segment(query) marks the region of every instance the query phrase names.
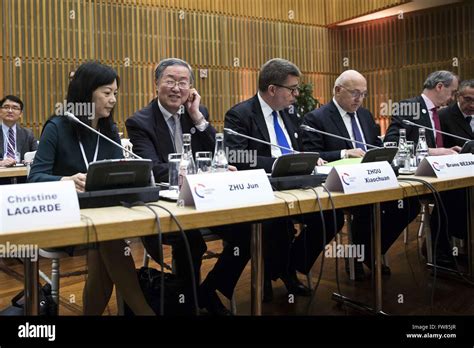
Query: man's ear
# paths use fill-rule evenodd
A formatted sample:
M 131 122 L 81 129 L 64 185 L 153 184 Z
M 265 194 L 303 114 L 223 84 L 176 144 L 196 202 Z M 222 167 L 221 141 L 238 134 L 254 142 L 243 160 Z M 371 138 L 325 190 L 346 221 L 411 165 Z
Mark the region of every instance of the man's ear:
M 269 85 L 267 89 L 267 92 L 272 96 L 274 96 L 276 92 L 276 89 L 277 87 L 273 85 Z

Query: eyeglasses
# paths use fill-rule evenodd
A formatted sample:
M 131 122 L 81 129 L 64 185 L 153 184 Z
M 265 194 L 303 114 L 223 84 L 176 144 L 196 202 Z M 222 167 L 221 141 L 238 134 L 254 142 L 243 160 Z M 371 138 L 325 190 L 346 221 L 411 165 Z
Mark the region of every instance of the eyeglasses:
M 20 106 L 12 105 L 4 105 L 0 107 L 2 108 L 1 109 L 5 110 L 6 111 L 11 110 L 15 112 L 18 112 L 22 110 Z
M 291 95 L 292 94 L 295 94 L 300 92 L 300 86 L 292 87 L 282 85 L 278 84 L 272 84 L 278 87 L 286 88 L 286 89 L 290 90 Z
M 164 85 L 169 88 L 173 88 L 177 85 L 179 89 L 185 90 L 190 88 L 191 85 L 189 81 L 181 81 L 169 80 L 165 80 L 164 82 L 163 80 L 163 85 Z
M 474 102 L 474 98 L 465 96 L 464 97 L 461 93 L 460 95 L 464 100 L 467 103 L 472 103 Z
M 350 93 L 353 98 L 358 98 L 362 97 L 363 98 L 367 98 L 368 94 L 368 92 L 367 91 L 363 92 L 361 92 L 357 90 L 351 90 L 343 86 L 340 85 L 338 86 L 346 90 Z

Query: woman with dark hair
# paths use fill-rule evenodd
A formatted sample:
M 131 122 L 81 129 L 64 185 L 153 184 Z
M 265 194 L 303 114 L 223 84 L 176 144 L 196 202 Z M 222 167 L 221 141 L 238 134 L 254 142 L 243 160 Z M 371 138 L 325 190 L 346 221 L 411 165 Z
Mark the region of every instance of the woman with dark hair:
M 123 158 L 122 150 L 57 112 L 57 114 L 51 117 L 44 126 L 39 147 L 28 178 L 29 182 L 72 180 L 78 192 L 84 192 L 88 164 L 97 160 Z M 139 285 L 132 257 L 125 253 L 126 243 L 122 240 L 99 242 L 94 248 L 89 248 L 87 258 L 88 274 L 83 295 L 85 315 L 101 315 L 109 302 L 114 285 L 136 315 L 154 315 L 153 310 L 147 304 Z M 81 120 L 105 135 L 120 143 L 116 126 L 113 121 L 113 115 L 119 83 L 119 77 L 113 68 L 96 62 L 86 62 L 79 67 L 69 85 L 66 104 L 67 110 L 73 113 Z

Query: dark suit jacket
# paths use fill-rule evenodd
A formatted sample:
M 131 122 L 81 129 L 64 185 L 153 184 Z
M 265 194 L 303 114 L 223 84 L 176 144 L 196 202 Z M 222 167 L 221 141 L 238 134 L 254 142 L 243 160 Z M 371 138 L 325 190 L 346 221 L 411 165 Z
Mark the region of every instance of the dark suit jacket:
M 345 137 L 350 138 L 343 120 L 333 100 L 320 108 L 316 109 L 305 115 L 303 123 L 313 128 L 333 134 Z M 344 149 L 350 149 L 354 148 L 353 143 L 348 141 L 317 133 L 304 131 L 303 136 L 303 145 L 306 151 L 314 151 L 319 152 L 321 157 L 327 161 L 334 161 L 340 159 L 340 151 Z M 382 146 L 382 142 L 378 137 L 378 130 L 371 114 L 367 109 L 359 108 L 357 111 L 357 115 L 366 143 L 377 146 Z
M 419 128 L 417 127 L 403 124 L 403 120 L 406 119 L 414 123 L 427 127 L 432 128 L 432 126 L 427 107 L 421 95 L 407 100 L 405 100 L 400 102 L 400 106 L 399 110 L 405 110 L 402 115 L 392 117 L 391 123 L 385 135 L 384 142 L 398 142 L 399 136 L 399 130 L 402 128 L 406 129 L 407 141 L 414 141 L 415 145 L 418 141 L 419 133 Z M 436 144 L 433 132 L 430 130 L 426 130 L 426 140 L 429 148 L 436 148 Z M 419 114 L 415 111 L 418 110 Z
M 26 152 L 36 151 L 38 147 L 37 141 L 34 136 L 31 130 L 21 127 L 17 123 L 16 142 L 17 151 L 20 153 L 22 161 Z M 3 132 L 0 125 L 0 158 L 3 159 L 4 153 L 7 149 L 4 149 L 4 141 Z
M 38 149 L 28 178 L 28 182 L 58 181 L 64 176 L 71 176 L 77 173 L 86 173 L 87 169 L 82 154 L 77 136 L 74 130 L 73 125 L 66 117 L 60 116 L 55 116 L 45 123 L 41 137 L 40 145 Z M 102 138 L 99 139 L 99 149 L 96 160 L 115 159 L 123 158 L 122 150 L 116 146 Z M 82 142 L 85 154 L 89 162 L 93 160 L 97 142 L 97 136 L 91 132 L 85 132 L 82 136 Z M 114 127 L 113 135 L 112 139 L 120 145 L 120 138 L 116 127 Z
M 144 158 L 152 160 L 155 179 L 158 181 L 168 182 L 168 154 L 175 152 L 168 126 L 158 106 L 157 99 L 153 99 L 146 107 L 138 111 L 125 122 L 130 140 L 133 145 L 133 151 L 138 155 Z M 202 132 L 196 129 L 187 111 L 181 116 L 180 120 L 183 133 L 190 133 L 192 136 L 191 144 L 193 153 L 200 151 L 214 151 L 216 130 L 210 125 Z M 200 110 L 205 118 L 208 119 L 209 115 L 206 107 L 200 106 Z
M 237 132 L 269 142 L 270 138 L 268 130 L 257 94 L 255 96 L 234 106 L 226 112 L 224 127 L 229 128 Z M 232 163 L 239 169 L 258 169 L 262 168 L 270 174 L 274 160 L 271 155 L 271 147 L 267 145 L 244 138 L 233 135 L 226 134 L 225 139 L 225 146 L 230 150 L 256 150 L 257 154 L 257 163 L 256 167 L 250 167 L 250 163 Z M 280 114 L 283 120 L 294 150 L 302 151 L 301 135 L 298 126 L 298 118 L 296 113 L 291 114 L 286 110 L 281 110 Z
M 441 126 L 441 130 L 452 134 L 467 138 L 468 139 L 474 140 L 474 133 L 473 133 L 469 123 L 468 124 L 457 103 L 455 103 L 450 106 L 441 110 L 440 110 L 439 114 Z M 443 141 L 445 147 L 461 146 L 462 147 L 465 141 L 463 140 L 452 137 L 443 134 Z

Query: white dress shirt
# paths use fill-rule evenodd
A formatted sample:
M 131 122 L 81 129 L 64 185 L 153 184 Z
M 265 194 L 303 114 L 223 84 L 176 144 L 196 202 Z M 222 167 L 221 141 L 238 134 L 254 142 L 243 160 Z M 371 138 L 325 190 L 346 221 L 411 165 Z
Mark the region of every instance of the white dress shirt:
M 260 103 L 262 112 L 266 123 L 268 132 L 270 137 L 270 142 L 273 144 L 278 144 L 276 135 L 274 127 L 274 119 L 272 113 L 274 111 L 263 99 L 258 92 L 257 95 Z M 278 123 L 283 131 L 288 143 L 290 148 L 293 149 L 291 141 L 280 113 L 278 112 Z M 271 146 L 271 153 L 272 157 L 276 158 L 282 155 L 281 149 L 275 146 Z
M 351 140 L 356 140 L 354 134 L 351 121 L 351 116 L 339 105 L 335 99 L 333 97 L 333 101 L 337 108 L 346 128 Z M 361 133 L 362 138 L 362 142 L 366 143 L 365 137 L 363 131 L 363 130 L 358 119 L 357 112 L 355 112 L 355 119 Z M 341 158 L 344 158 L 346 150 L 344 149 L 345 150 L 341 150 Z M 356 148 L 356 143 L 353 143 L 353 147 Z

